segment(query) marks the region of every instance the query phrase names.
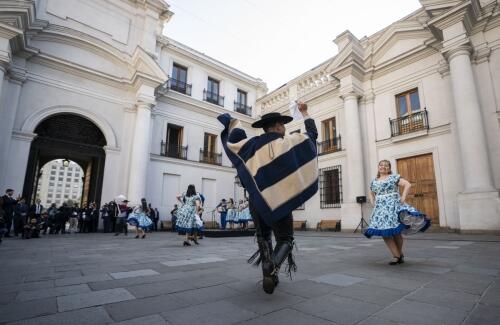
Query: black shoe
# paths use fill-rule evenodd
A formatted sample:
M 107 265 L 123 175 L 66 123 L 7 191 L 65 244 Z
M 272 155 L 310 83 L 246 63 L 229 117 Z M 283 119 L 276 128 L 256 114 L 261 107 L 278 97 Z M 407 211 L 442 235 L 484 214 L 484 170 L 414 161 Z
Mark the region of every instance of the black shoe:
M 183 246 L 191 246 L 191 245 L 188 241 L 184 241 L 183 244 Z
M 138 239 L 139 237 L 139 235 L 137 235 L 136 234 L 135 239 Z
M 144 239 L 146 236 L 146 234 L 145 234 L 140 238 Z
M 394 265 L 401 264 L 401 257 L 393 257 L 393 260 L 387 264 L 391 265 Z
M 197 245 L 199 245 L 199 243 L 196 238 L 193 238 L 192 241 Z
M 402 254 L 398 261 L 398 264 L 403 264 L 404 262 L 404 255 Z
M 264 292 L 268 294 L 272 294 L 273 293 L 276 286 L 275 277 L 273 274 L 275 271 L 274 263 L 272 261 L 266 262 L 262 261 L 263 279 L 263 288 Z
M 120 235 L 120 233 L 115 233 L 114 236 L 116 236 Z

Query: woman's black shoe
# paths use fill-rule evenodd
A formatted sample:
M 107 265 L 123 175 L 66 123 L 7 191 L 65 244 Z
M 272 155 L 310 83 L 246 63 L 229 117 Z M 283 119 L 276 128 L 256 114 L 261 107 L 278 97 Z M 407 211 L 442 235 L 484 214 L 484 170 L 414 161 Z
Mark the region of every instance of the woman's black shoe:
M 398 264 L 403 264 L 404 262 L 404 255 L 401 255 L 401 256 L 398 261 Z
M 393 261 L 389 262 L 388 264 L 390 265 L 394 265 L 401 264 L 401 257 L 393 257 Z
M 139 235 L 137 235 L 136 234 L 135 239 L 138 239 L 139 237 Z
M 140 238 L 144 239 L 146 236 L 146 234 L 145 234 Z
M 191 246 L 191 245 L 188 241 L 184 241 L 183 244 L 183 246 Z

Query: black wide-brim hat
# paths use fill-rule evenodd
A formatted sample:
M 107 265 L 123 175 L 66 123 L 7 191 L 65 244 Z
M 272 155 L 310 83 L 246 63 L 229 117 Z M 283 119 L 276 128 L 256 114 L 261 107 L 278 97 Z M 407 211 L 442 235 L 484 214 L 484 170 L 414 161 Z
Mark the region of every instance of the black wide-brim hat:
M 265 125 L 274 122 L 282 122 L 286 124 L 292 121 L 294 119 L 290 116 L 286 116 L 276 112 L 271 112 L 273 113 L 268 113 L 263 115 L 259 121 L 254 122 L 251 126 L 254 128 L 261 128 Z

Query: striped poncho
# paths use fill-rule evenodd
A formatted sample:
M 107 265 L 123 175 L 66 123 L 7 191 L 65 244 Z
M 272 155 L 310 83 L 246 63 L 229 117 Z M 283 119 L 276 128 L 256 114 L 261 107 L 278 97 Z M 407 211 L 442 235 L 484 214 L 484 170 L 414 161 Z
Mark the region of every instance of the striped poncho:
M 308 118 L 305 122 L 307 132 L 303 134 L 296 133 L 282 137 L 279 133 L 270 132 L 248 139 L 245 132 L 241 127 L 240 122 L 226 113 L 219 116 L 218 119 L 225 127 L 221 134 L 222 143 L 225 151 L 235 168 L 243 186 L 248 191 L 251 203 L 266 223 L 270 225 L 287 216 L 294 210 L 314 195 L 318 189 L 318 170 L 316 145 L 317 131 L 313 120 Z

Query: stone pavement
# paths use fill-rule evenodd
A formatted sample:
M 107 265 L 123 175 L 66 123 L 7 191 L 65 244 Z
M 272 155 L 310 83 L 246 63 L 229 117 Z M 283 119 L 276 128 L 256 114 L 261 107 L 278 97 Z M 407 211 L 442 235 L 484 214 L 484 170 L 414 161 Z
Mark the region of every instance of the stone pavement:
M 15 324 L 190 324 L 489 324 L 500 324 L 500 237 L 429 233 L 413 236 L 406 243 L 406 264 L 394 266 L 386 265 L 390 258 L 381 239 L 368 240 L 358 234 L 302 232 L 296 234 L 298 249 L 296 259 L 299 268 L 292 281 L 282 274 L 279 286 L 273 295 L 267 295 L 261 291 L 260 271 L 245 263 L 256 248 L 253 238 L 204 238 L 200 246 L 182 247 L 182 238 L 170 233 L 148 234 L 147 239 L 99 234 L 52 235 L 30 240 L 6 239 L 0 246 L 0 323 Z

